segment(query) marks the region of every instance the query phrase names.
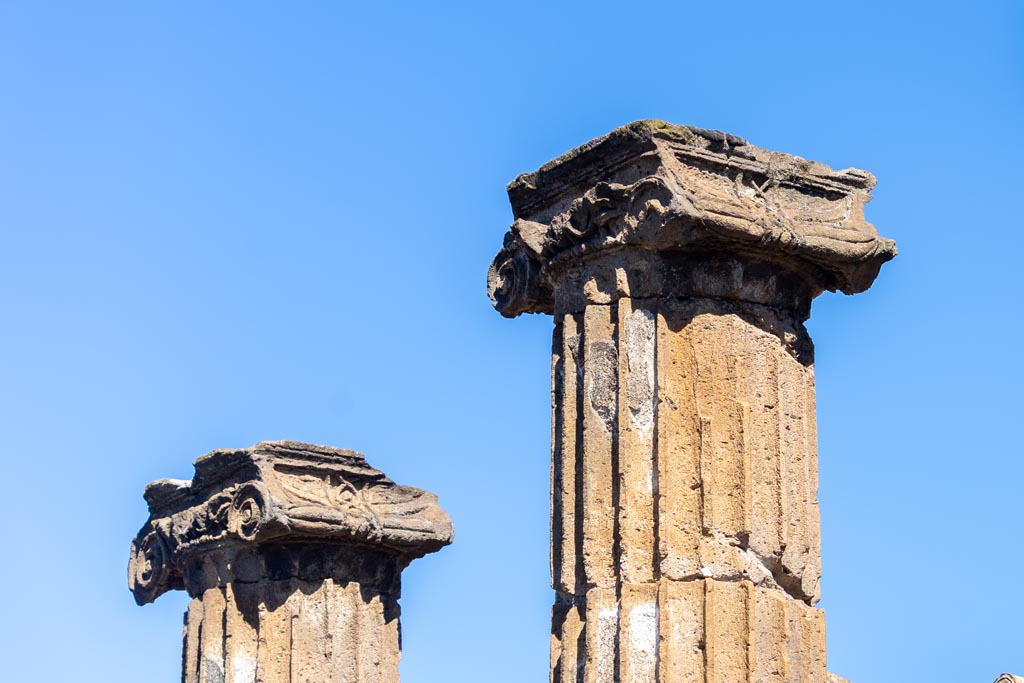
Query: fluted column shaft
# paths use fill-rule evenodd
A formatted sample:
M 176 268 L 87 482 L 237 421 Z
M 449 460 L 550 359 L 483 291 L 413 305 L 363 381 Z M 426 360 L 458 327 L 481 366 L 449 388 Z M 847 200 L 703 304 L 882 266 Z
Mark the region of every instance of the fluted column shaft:
M 194 597 L 185 616 L 182 674 L 183 683 L 253 683 L 259 682 L 318 683 L 397 683 L 400 654 L 399 637 L 399 574 L 395 559 L 386 554 L 348 549 L 333 545 L 306 544 L 302 546 L 272 545 L 265 548 L 213 550 L 195 562 L 185 579 Z
M 552 577 L 557 594 L 553 617 L 552 680 L 561 683 L 659 682 L 822 681 L 825 675 L 824 615 L 810 605 L 817 601 L 820 558 L 813 373 L 807 336 L 801 324 L 769 307 L 701 297 L 623 298 L 557 316 L 553 352 Z
M 397 591 L 385 592 L 370 584 L 330 577 L 311 581 L 298 578 L 262 579 L 254 582 L 234 581 L 205 589 L 191 601 L 185 619 L 182 681 L 189 683 L 288 681 L 292 683 L 392 683 L 398 681 L 398 664 L 400 658 Z
M 827 290 L 855 294 L 868 289 L 897 248 L 864 218 L 875 177 L 858 169 L 835 170 L 816 162 L 756 147 L 731 134 L 658 121 L 637 121 L 598 138 L 513 181 L 507 188 L 514 219 L 489 270 L 487 291 L 496 309 L 507 318 L 534 312 L 554 315 L 553 377 L 552 574 L 556 594 L 552 634 L 552 680 L 558 683 L 816 683 L 826 680 L 823 614 L 814 608 L 819 596 L 820 544 L 812 345 L 803 326 L 814 298 Z

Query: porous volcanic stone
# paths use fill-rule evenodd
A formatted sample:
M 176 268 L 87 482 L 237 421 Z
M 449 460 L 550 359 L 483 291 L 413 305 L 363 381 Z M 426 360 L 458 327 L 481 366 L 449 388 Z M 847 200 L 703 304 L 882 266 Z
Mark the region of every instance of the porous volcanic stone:
M 162 480 L 151 483 L 144 491 L 151 515 L 132 543 L 128 583 L 139 605 L 150 602 L 169 589 L 185 589 L 193 598 L 186 616 L 183 662 L 184 683 L 286 683 L 334 681 L 349 683 L 397 683 L 400 652 L 398 603 L 401 571 L 414 559 L 439 549 L 452 541 L 452 525 L 433 494 L 394 483 L 354 451 L 287 441 L 260 443 L 248 449 L 214 451 L 198 459 L 192 481 Z
M 813 298 L 827 290 L 855 293 L 867 289 L 897 249 L 863 218 L 874 176 L 854 168 L 835 172 L 825 165 L 755 147 L 730 134 L 643 120 L 625 126 L 513 181 L 507 188 L 515 219 L 490 269 L 487 288 L 496 310 L 510 318 L 526 312 L 553 314 L 552 581 L 556 592 L 552 629 L 551 680 L 560 683 L 819 683 L 827 680 L 824 613 L 817 608 L 821 577 L 813 345 L 804 326 Z

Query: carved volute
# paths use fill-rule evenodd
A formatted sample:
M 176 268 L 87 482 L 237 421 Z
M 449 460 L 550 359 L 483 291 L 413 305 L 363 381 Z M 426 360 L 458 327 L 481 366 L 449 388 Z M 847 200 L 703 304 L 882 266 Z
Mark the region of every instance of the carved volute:
M 552 683 L 792 683 L 827 680 L 824 613 L 818 608 L 821 572 L 813 345 L 804 325 L 815 297 L 825 291 L 862 292 L 897 251 L 863 216 L 875 177 L 857 169 L 835 171 L 822 164 L 758 148 L 730 134 L 644 120 L 619 129 L 516 179 L 508 187 L 514 220 L 488 273 L 488 291 L 495 308 L 506 317 L 539 312 L 553 315 L 552 375 L 551 564 L 553 589 L 551 676 Z
M 283 683 L 300 680 L 380 681 L 397 682 L 400 651 L 398 621 L 401 571 L 413 560 L 452 542 L 452 524 L 432 493 L 395 484 L 357 452 L 286 441 L 260 443 L 248 449 L 215 451 L 197 459 L 192 481 L 162 480 L 151 483 L 144 491 L 151 515 L 132 543 L 128 583 L 139 605 L 151 602 L 168 590 L 184 589 L 194 598 L 187 617 L 183 680 Z

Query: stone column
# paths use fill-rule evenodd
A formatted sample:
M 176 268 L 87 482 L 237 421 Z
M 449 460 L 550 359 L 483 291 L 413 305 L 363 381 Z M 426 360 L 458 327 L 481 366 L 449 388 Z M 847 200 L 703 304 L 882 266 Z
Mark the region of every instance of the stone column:
M 399 605 L 401 571 L 414 559 L 451 543 L 453 527 L 433 494 L 394 483 L 356 452 L 292 442 L 265 442 L 244 450 L 218 450 L 197 459 L 192 481 L 158 480 L 144 491 L 151 515 L 132 543 L 128 582 L 138 604 L 146 604 L 170 589 L 185 589 L 192 597 L 185 619 L 182 681 L 188 683 L 397 683 L 400 652 Z
M 863 211 L 875 178 L 860 170 L 833 171 L 824 165 L 754 147 L 732 135 L 657 122 L 638 122 L 617 130 L 513 181 L 508 188 L 515 220 L 489 273 L 489 291 L 495 307 L 508 318 L 525 312 L 553 314 L 552 578 L 556 594 L 552 625 L 551 680 L 557 683 L 821 683 L 826 680 L 824 617 L 818 609 L 820 558 L 813 346 L 804 327 L 812 299 L 825 290 L 855 293 L 867 289 L 896 248 L 865 221 Z

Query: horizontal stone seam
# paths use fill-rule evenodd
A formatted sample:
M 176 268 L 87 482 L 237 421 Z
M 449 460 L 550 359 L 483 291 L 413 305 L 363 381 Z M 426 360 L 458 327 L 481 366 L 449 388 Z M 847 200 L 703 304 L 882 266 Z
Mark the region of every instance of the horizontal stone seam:
M 548 261 L 540 264 L 540 271 L 537 275 L 537 280 L 552 291 L 558 278 L 571 267 L 587 261 L 628 251 L 662 252 L 671 251 L 647 244 L 621 242 L 621 235 L 598 235 L 587 241 L 583 241 L 552 255 Z M 773 259 L 751 249 L 734 248 L 729 251 L 739 255 L 747 255 L 767 261 L 783 269 L 796 272 L 796 268 L 791 264 L 795 262 L 804 268 L 809 267 L 824 270 L 819 264 L 799 255 L 781 253 Z M 680 251 L 700 250 L 700 245 L 679 249 Z M 531 258 L 539 255 L 530 252 Z
M 752 309 L 762 309 L 779 318 L 793 320 L 796 324 L 803 326 L 801 321 L 797 321 L 790 310 L 776 306 L 744 300 L 711 295 L 698 295 L 694 296 L 667 294 L 655 296 L 636 297 L 624 294 L 611 301 L 605 303 L 589 302 L 581 309 L 577 311 L 560 311 L 560 315 L 571 315 L 582 314 L 588 308 L 594 306 L 612 306 L 622 299 L 628 299 L 641 305 L 648 305 L 665 301 L 682 303 L 704 301 L 709 301 L 723 305 L 727 307 L 734 306 L 748 307 Z
M 655 297 L 633 297 L 623 295 L 607 303 L 589 303 L 580 311 L 560 311 L 559 315 L 575 315 L 584 312 L 586 308 L 593 306 L 616 306 L 621 299 L 627 299 L 643 307 L 658 311 L 655 305 L 662 302 L 673 302 L 683 304 L 692 302 L 709 301 L 729 308 L 736 307 L 753 309 L 748 311 L 728 311 L 732 313 L 748 313 L 767 323 L 764 311 L 782 320 L 791 320 L 796 331 L 801 333 L 810 345 L 810 337 L 802 321 L 798 320 L 790 311 L 782 308 L 736 299 L 714 296 L 684 296 L 666 295 Z M 791 342 L 787 342 L 784 336 L 770 325 L 766 326 L 750 322 L 757 328 L 777 338 L 790 356 L 802 364 L 805 364 Z M 806 359 L 813 363 L 813 352 L 812 358 Z
M 591 590 L 620 590 L 623 585 L 645 586 L 643 585 L 655 586 L 663 583 L 683 584 L 704 581 L 715 581 L 725 583 L 741 583 L 745 582 L 760 588 L 775 590 L 785 594 L 789 598 L 813 607 L 812 597 L 802 595 L 795 595 L 781 585 L 774 581 L 757 581 L 742 573 L 717 574 L 711 573 L 692 573 L 679 578 L 662 576 L 659 580 L 631 582 L 627 584 L 617 582 L 613 585 L 587 584 L 584 588 L 584 592 L 580 594 L 571 594 L 555 589 L 556 596 L 555 603 L 559 605 L 580 606 L 585 605 L 587 596 Z

